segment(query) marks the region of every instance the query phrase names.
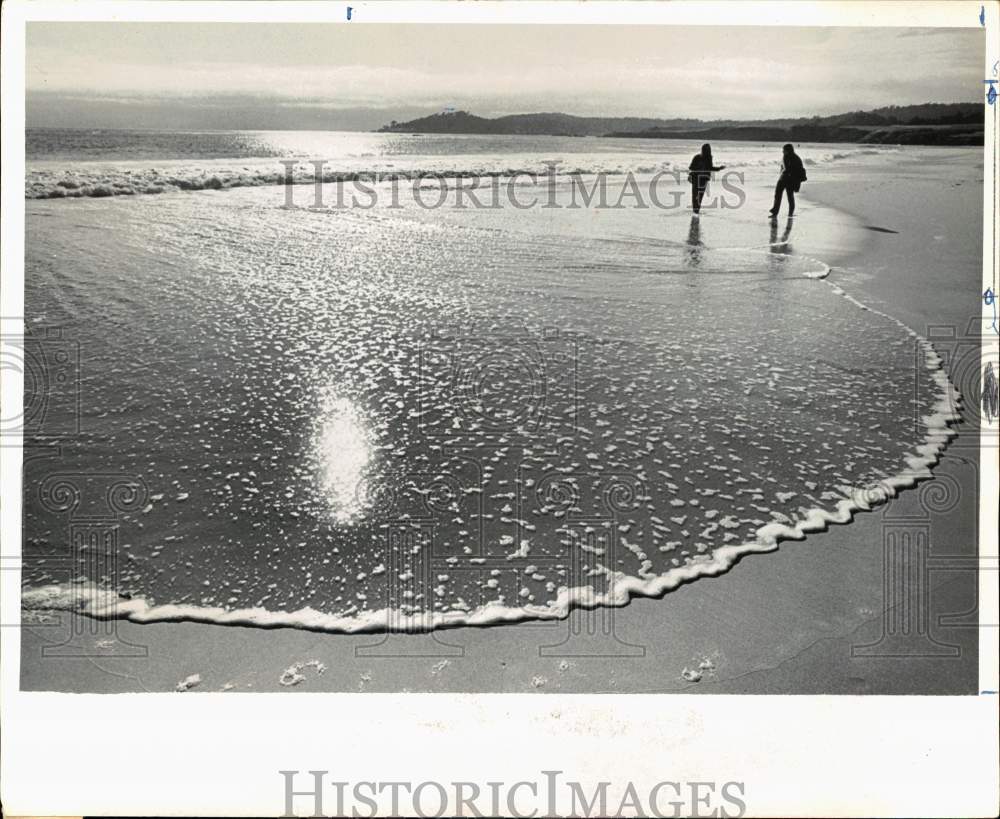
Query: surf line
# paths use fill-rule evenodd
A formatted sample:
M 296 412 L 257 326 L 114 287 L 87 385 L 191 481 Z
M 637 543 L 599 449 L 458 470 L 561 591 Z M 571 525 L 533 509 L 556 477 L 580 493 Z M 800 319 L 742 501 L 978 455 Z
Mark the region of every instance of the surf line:
M 554 600 L 542 605 L 511 606 L 490 602 L 471 611 L 405 613 L 388 608 L 356 614 L 331 614 L 307 608 L 292 612 L 267 610 L 260 607 L 235 610 L 186 604 L 155 604 L 140 598 L 124 599 L 112 589 L 81 589 L 59 584 L 23 589 L 22 608 L 29 610 L 66 610 L 97 619 L 125 619 L 138 623 L 183 621 L 268 628 L 289 627 L 322 632 L 351 633 L 399 631 L 414 632 L 461 626 L 489 626 L 529 620 L 566 619 L 572 610 L 624 606 L 634 597 L 657 597 L 698 578 L 726 573 L 747 554 L 775 551 L 783 540 L 804 540 L 808 534 L 851 522 L 857 512 L 872 510 L 904 490 L 933 477 L 931 468 L 937 464 L 950 439 L 957 434 L 951 425 L 958 420 L 961 397 L 944 370 L 943 362 L 929 341 L 892 316 L 869 307 L 830 281 L 825 282 L 833 291 L 861 309 L 895 323 L 919 343 L 925 354 L 925 364 L 939 390 L 930 413 L 922 418 L 926 430 L 922 440 L 904 458 L 903 470 L 864 486 L 844 487 L 833 511 L 817 507 L 805 511 L 801 518 L 785 523 L 775 521 L 759 527 L 752 542 L 717 547 L 710 555 L 651 577 L 635 577 L 619 571 L 608 572 L 609 590 L 598 595 L 591 586 L 562 587 Z

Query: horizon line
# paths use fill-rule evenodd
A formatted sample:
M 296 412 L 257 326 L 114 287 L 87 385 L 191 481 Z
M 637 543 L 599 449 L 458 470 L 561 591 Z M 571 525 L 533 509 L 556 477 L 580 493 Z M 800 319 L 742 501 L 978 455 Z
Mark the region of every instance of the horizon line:
M 687 120 L 707 124 L 720 122 L 743 123 L 759 123 L 783 120 L 810 119 L 820 119 L 858 113 L 868 113 L 884 109 L 903 109 L 931 105 L 980 105 L 966 100 L 948 101 L 929 101 L 905 104 L 886 104 L 868 108 L 858 108 L 830 114 L 801 114 L 752 119 L 740 118 L 723 118 L 705 119 L 697 116 L 675 115 L 669 116 L 644 114 L 594 115 L 571 113 L 564 111 L 524 111 L 506 114 L 482 115 L 468 109 L 461 108 L 437 110 L 397 123 L 401 124 L 431 117 L 465 114 L 486 120 L 499 120 L 513 117 L 534 116 L 563 116 L 581 119 L 613 120 L 630 119 L 666 120 Z M 291 131 L 337 132 L 356 133 L 377 133 L 380 129 L 357 128 L 273 127 L 246 127 L 238 128 L 180 127 L 115 126 L 33 125 L 26 121 L 25 129 L 91 131 L 95 130 L 185 132 Z M 343 108 L 342 110 L 377 112 L 384 109 L 377 107 L 358 107 Z M 381 128 L 389 127 L 390 123 L 384 123 Z

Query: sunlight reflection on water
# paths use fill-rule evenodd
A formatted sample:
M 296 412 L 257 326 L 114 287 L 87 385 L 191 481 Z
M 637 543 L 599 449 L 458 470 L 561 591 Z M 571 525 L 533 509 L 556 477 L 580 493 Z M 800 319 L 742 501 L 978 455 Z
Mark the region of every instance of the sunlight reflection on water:
M 360 409 L 348 399 L 331 392 L 322 401 L 314 449 L 319 468 L 319 479 L 322 493 L 329 504 L 332 515 L 339 524 L 357 521 L 365 512 L 363 499 L 357 490 L 372 458 L 371 432 Z

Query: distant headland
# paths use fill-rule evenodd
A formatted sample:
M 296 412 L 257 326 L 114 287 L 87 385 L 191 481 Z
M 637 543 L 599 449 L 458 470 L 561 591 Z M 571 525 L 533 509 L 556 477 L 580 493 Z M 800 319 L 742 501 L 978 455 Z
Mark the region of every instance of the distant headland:
M 581 137 L 599 136 L 625 138 L 703 140 L 738 140 L 792 142 L 834 142 L 884 144 L 972 146 L 984 144 L 984 108 L 979 103 L 926 103 L 917 105 L 892 106 L 828 116 L 751 120 L 704 120 L 692 118 L 584 117 L 560 113 L 534 113 L 485 118 L 463 111 L 448 111 L 404 122 L 392 122 L 379 128 L 379 132 L 517 135 L 547 135 Z

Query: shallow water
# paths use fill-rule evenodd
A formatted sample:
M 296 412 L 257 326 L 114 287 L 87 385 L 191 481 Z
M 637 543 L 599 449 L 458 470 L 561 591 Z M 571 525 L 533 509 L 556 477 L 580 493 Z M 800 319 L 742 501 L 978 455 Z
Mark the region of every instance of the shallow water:
M 845 248 L 847 217 L 803 203 L 795 220 L 765 221 L 769 169 L 748 177 L 746 206 L 692 216 L 682 209 L 423 209 L 412 203 L 366 210 L 286 208 L 282 189 L 267 187 L 121 198 L 27 202 L 26 312 L 35 335 L 59 328 L 58 342 L 79 356 L 79 415 L 71 402 L 77 382 L 51 387 L 47 424 L 62 435 L 62 451 L 27 460 L 25 471 L 25 575 L 29 605 L 83 605 L 80 589 L 110 589 L 131 599 L 120 607 L 137 618 L 183 617 L 341 629 L 497 621 L 564 614 L 568 604 L 623 603 L 630 593 L 660 593 L 664 578 L 687 579 L 728 569 L 741 549 L 773 548 L 775 523 L 792 530 L 821 511 L 840 516 L 853 490 L 899 475 L 924 439 L 943 388 L 918 338 L 890 318 L 864 308 L 824 280 L 827 259 Z M 73 516 L 108 514 L 108 487 L 117 481 L 136 490 L 117 502 L 117 566 L 67 546 Z M 60 482 L 76 487 L 79 506 L 58 502 Z M 573 191 L 564 179 L 552 188 L 556 203 L 566 204 Z M 770 156 L 738 146 L 764 169 Z M 613 165 L 645 161 L 608 151 Z M 294 189 L 307 205 L 311 187 Z M 544 198 L 549 187 L 524 185 Z

